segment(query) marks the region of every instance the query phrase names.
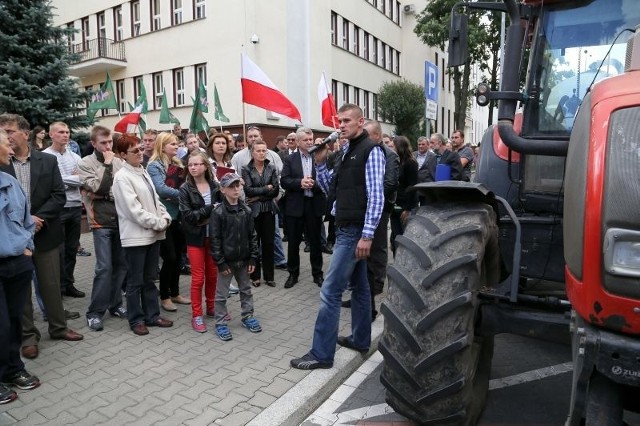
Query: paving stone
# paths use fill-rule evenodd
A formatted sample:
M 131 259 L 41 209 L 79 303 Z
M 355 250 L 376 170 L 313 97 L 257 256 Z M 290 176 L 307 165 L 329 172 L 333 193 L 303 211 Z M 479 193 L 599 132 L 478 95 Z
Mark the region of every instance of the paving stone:
M 229 342 L 221 342 L 213 331 L 214 321 L 206 319 L 209 332 L 203 334 L 195 333 L 191 327 L 191 306 L 179 306 L 176 313 L 162 312 L 162 316 L 174 321 L 174 327 L 166 329 L 151 328 L 148 336 L 135 336 L 125 321 L 105 315 L 105 330 L 98 333 L 88 330 L 84 318 L 69 321 L 69 326 L 85 335 L 85 340 L 78 342 L 53 341 L 47 338 L 46 324 L 40 320 L 40 312 L 36 313 L 37 325 L 43 333 L 40 357 L 29 362 L 28 370 L 41 378 L 44 384 L 40 388 L 20 393 L 20 399 L 1 409 L 0 423 L 92 425 L 102 424 L 153 425 L 243 425 L 261 412 L 269 403 L 282 395 L 306 376 L 308 372 L 290 369 L 289 360 L 309 351 L 319 303 L 319 289 L 312 283 L 308 256 L 301 256 L 301 282 L 291 290 L 281 287 L 287 277 L 286 272 L 276 271 L 277 288 L 260 287 L 253 290 L 256 315 L 263 325 L 263 333 L 250 333 L 241 326 L 239 296 L 228 299 L 228 308 L 234 319 L 229 323 L 235 338 Z M 94 272 L 95 256 L 78 259 L 75 274 L 77 287 L 90 294 Z M 89 299 L 64 298 L 65 309 L 85 312 Z M 81 246 L 95 254 L 91 233 L 81 235 Z M 190 276 L 180 276 L 180 292 L 189 295 Z M 341 312 L 341 332 L 349 332 L 349 311 Z M 325 272 L 329 260 L 325 256 Z

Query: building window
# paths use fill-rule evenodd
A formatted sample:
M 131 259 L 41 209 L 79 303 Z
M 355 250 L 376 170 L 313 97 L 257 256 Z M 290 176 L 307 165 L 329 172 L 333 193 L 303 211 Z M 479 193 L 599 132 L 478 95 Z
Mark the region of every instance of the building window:
M 205 0 L 193 0 L 194 19 L 202 19 L 206 17 Z
M 364 32 L 363 43 L 363 55 L 364 59 L 368 61 L 370 56 L 370 52 L 369 35 L 367 32 Z
M 163 91 L 163 82 L 162 73 L 154 73 L 152 77 L 153 81 L 154 105 L 154 109 L 160 109 L 161 107 Z
M 131 4 L 131 8 L 132 36 L 139 36 L 141 32 L 141 22 L 140 1 L 133 1 Z
M 356 87 L 354 87 L 354 104 L 360 106 L 360 89 Z
M 97 14 L 97 19 L 98 37 L 103 39 L 107 37 L 106 28 L 106 23 L 105 14 L 106 13 L 102 12 Z
M 75 30 L 74 23 L 72 22 L 66 25 L 67 29 L 70 30 L 68 36 L 67 41 L 68 47 L 70 51 L 75 51 L 74 47 L 75 37 Z M 72 33 L 71 29 L 72 30 L 74 31 Z
M 201 81 L 202 81 L 206 89 L 207 85 L 207 65 L 205 64 L 198 64 L 194 66 L 195 72 L 195 93 L 197 93 L 198 88 Z
M 353 35 L 354 40 L 353 43 L 354 49 L 354 53 L 359 56 L 361 55 L 360 44 L 360 29 L 358 26 L 354 26 Z
M 91 102 L 91 97 L 88 97 L 85 101 L 85 108 L 88 108 Z M 91 86 L 85 86 L 85 92 L 92 92 L 93 90 L 93 86 L 89 85 Z
M 378 41 L 376 37 L 373 37 L 371 47 L 370 61 L 376 64 L 377 64 L 378 51 L 377 53 L 377 51 Z
M 184 70 L 182 68 L 173 70 L 174 102 L 174 106 L 181 106 L 185 104 L 185 99 L 184 76 Z
M 338 96 L 337 98 L 338 90 L 338 83 L 336 80 L 332 79 L 331 88 L 331 92 L 334 96 L 334 102 L 336 102 L 336 112 L 338 108 L 337 102 L 338 104 Z
M 134 98 L 137 103 L 137 100 L 140 96 L 142 91 L 143 83 L 143 77 L 141 76 L 137 76 L 133 78 L 134 88 Z
M 343 104 L 345 103 L 349 103 L 349 85 L 343 83 L 343 91 L 342 96 L 343 100 Z
M 362 106 L 364 114 L 364 117 L 368 119 L 370 118 L 370 113 L 369 106 L 370 108 L 369 101 L 369 92 L 365 90 L 363 92 L 363 106 Z
M 372 115 L 374 120 L 379 120 L 378 107 L 378 99 L 377 94 L 374 93 L 373 96 L 373 108 Z
M 114 38 L 115 41 L 121 41 L 124 37 L 123 29 L 122 6 L 118 6 L 113 8 L 113 12 Z
M 88 50 L 89 48 L 90 27 L 89 22 L 89 17 L 84 17 L 81 22 L 82 26 L 82 38 L 83 50 Z
M 116 80 L 116 97 L 119 110 L 120 113 L 127 113 L 127 102 L 125 94 L 125 80 Z
M 382 67 L 384 67 L 386 63 L 386 46 L 382 41 L 378 40 L 379 58 L 380 59 L 378 63 L 377 64 Z
M 172 25 L 178 25 L 182 23 L 182 0 L 173 0 L 171 1 L 172 11 Z
M 399 1 L 397 0 L 395 2 L 394 10 L 393 21 L 394 22 L 397 24 L 399 24 L 400 14 L 400 8 L 401 6 Z
M 152 31 L 156 31 L 161 29 L 161 17 L 160 0 L 151 0 L 151 27 Z
M 400 53 L 399 51 L 395 51 L 395 55 L 396 57 L 394 65 L 394 72 L 396 75 L 400 75 L 400 67 L 399 69 L 400 61 Z
M 332 44 L 337 46 L 338 44 L 337 39 L 338 41 L 338 27 L 337 23 L 338 19 L 337 15 L 335 12 L 331 12 L 331 42 Z
M 349 21 L 343 18 L 343 27 L 342 31 L 343 39 L 342 47 L 346 50 L 349 50 Z

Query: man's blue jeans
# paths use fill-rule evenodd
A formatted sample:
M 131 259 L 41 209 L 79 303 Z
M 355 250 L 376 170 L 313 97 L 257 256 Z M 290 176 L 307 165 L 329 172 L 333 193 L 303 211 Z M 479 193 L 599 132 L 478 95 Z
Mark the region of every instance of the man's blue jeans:
M 286 263 L 287 261 L 285 257 L 279 225 L 279 218 L 277 214 L 275 214 L 275 224 L 274 247 L 274 265 L 281 265 Z
M 342 294 L 349 283 L 352 289 L 351 302 L 351 312 L 352 340 L 355 347 L 364 349 L 369 348 L 371 341 L 371 307 L 370 290 L 368 281 L 366 259 L 356 259 L 355 252 L 357 244 L 361 237 L 362 226 L 336 227 L 336 242 L 328 271 L 321 289 L 321 303 L 315 326 L 311 355 L 317 360 L 323 362 L 333 362 L 335 353 L 338 334 Z
M 122 306 L 122 285 L 127 275 L 127 265 L 120 239 L 118 228 L 97 228 L 92 231 L 93 236 L 96 264 L 90 305 L 86 314 L 87 318 L 94 317 L 102 318 L 107 310 L 113 312 Z

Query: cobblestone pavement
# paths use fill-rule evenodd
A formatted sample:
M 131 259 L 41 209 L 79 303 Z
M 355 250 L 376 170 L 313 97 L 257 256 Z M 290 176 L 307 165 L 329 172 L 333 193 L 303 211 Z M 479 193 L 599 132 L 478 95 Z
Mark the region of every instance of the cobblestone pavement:
M 319 303 L 319 289 L 312 281 L 307 253 L 301 253 L 301 281 L 291 289 L 283 289 L 288 272 L 276 270 L 277 288 L 263 286 L 253 289 L 256 317 L 262 322 L 263 332 L 254 334 L 241 327 L 239 296 L 229 298 L 228 307 L 233 319 L 229 324 L 234 337 L 230 342 L 221 342 L 214 333 L 212 319 L 207 319 L 209 331 L 203 334 L 197 333 L 191 328 L 191 306 L 179 305 L 176 313 L 162 312 L 162 316 L 175 321 L 174 327 L 166 329 L 150 328 L 150 335 L 138 337 L 129 330 L 127 321 L 106 315 L 103 332 L 94 332 L 88 329 L 84 315 L 88 306 L 91 290 L 95 256 L 78 257 L 75 276 L 77 287 L 88 294 L 82 299 L 64 298 L 65 309 L 81 312 L 81 318 L 69 321 L 69 327 L 83 334 L 85 339 L 79 342 L 54 341 L 49 338 L 41 315 L 36 312 L 37 324 L 44 335 L 39 345 L 40 355 L 36 360 L 25 360 L 26 368 L 41 379 L 42 385 L 33 391 L 18 391 L 19 399 L 9 404 L 0 406 L 0 425 L 68 425 L 72 424 L 89 425 L 244 425 L 310 373 L 289 368 L 290 359 L 304 354 L 309 350 Z M 94 253 L 91 232 L 81 236 L 81 246 Z M 181 294 L 189 296 L 190 276 L 181 276 L 180 283 Z M 349 312 L 342 311 L 341 332 L 350 328 Z M 326 273 L 330 256 L 324 255 Z

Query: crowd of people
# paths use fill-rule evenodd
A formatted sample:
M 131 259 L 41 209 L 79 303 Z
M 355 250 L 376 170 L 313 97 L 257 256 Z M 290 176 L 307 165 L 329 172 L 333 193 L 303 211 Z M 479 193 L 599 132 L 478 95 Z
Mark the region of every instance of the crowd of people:
M 439 164 L 447 164 L 450 179 L 469 180 L 473 153 L 464 143 L 463 131 L 453 132 L 451 146 L 441 134 L 419 139 L 414 153 L 407 137 L 383 134 L 380 123 L 365 119 L 359 106 L 347 103 L 338 112 L 341 138 L 335 143 L 323 144 L 306 126 L 276 139 L 274 149 L 269 149 L 258 126 L 249 126 L 245 137 L 211 129 L 205 141 L 176 127 L 173 132 L 145 131 L 141 138 L 131 134 L 118 134 L 100 125 L 92 127 L 89 152 L 82 158 L 70 145 L 70 130 L 63 121 L 49 125 L 50 146 L 45 139 L 47 132 L 16 114 L 0 114 L 0 222 L 0 230 L 18 237 L 0 243 L 0 393 L 0 404 L 12 401 L 17 396 L 8 386 L 30 389 L 39 386 L 39 379 L 27 372 L 21 358 L 37 358 L 40 333 L 34 323 L 31 293 L 32 283 L 51 338 L 78 342 L 83 336 L 67 327 L 66 320 L 80 315 L 63 309 L 62 297 L 86 297 L 75 285 L 74 270 L 78 252 L 83 205 L 94 242 L 95 271 L 90 299 L 85 316 L 89 330 L 103 331 L 106 314 L 127 320 L 134 335 L 147 335 L 150 327 L 172 327 L 173 322 L 161 316 L 161 311 L 174 312 L 178 305 L 191 305 L 193 331 L 207 332 L 206 317 L 213 318 L 214 331 L 223 342 L 233 338 L 226 302 L 231 291 L 240 293 L 241 325 L 253 333 L 263 330 L 255 315 L 251 288 L 260 286 L 292 288 L 300 279 L 300 244 L 309 255 L 312 280 L 320 289 L 321 302 L 310 352 L 290 363 L 295 369 L 331 368 L 336 344 L 365 353 L 370 347 L 372 322 L 377 316 L 375 296 L 383 293 L 389 242 L 395 256 L 395 240 L 420 204 L 417 193 L 408 189 L 417 183 L 437 180 Z M 352 309 L 352 335 L 337 336 L 340 306 Z M 191 276 L 190 295 L 180 295 L 179 278 L 187 263 Z M 289 272 L 285 283 L 276 282 L 274 271 L 277 267 Z M 325 277 L 322 252 L 333 255 Z M 341 301 L 345 289 L 351 289 L 351 300 Z M 288 242 L 286 258 L 282 242 Z M 311 154 L 314 143 L 321 147 Z M 386 232 L 390 222 L 391 240 Z

